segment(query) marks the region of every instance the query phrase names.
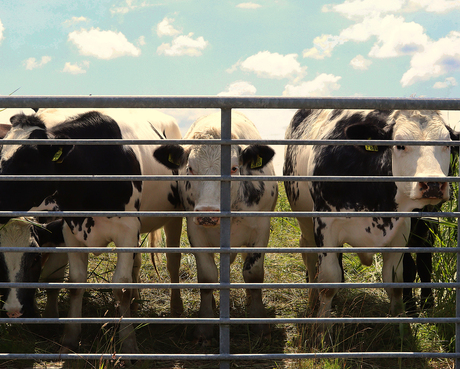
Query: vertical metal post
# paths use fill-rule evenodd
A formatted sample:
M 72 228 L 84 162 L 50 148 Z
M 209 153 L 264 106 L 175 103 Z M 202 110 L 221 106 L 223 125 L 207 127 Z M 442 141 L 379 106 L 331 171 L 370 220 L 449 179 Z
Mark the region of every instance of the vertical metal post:
M 456 321 L 455 326 L 455 352 L 457 355 L 460 354 L 460 323 Z M 456 293 L 456 318 L 459 319 L 460 317 L 460 290 L 458 287 L 455 289 Z M 460 267 L 460 253 L 457 252 L 456 278 L 456 282 L 459 283 Z M 457 217 L 457 248 L 460 247 L 460 222 Z M 460 184 L 456 184 L 458 185 L 457 202 L 457 212 L 460 207 Z M 460 368 L 460 358 L 456 357 L 454 366 L 456 369 Z M 458 158 L 459 163 L 458 164 L 460 169 L 460 154 Z
M 230 284 L 230 255 L 229 251 L 230 247 L 231 218 L 227 216 L 222 216 L 220 226 L 220 246 L 221 250 L 220 257 L 220 284 Z M 231 208 L 231 182 L 225 179 L 231 176 L 231 145 L 221 145 L 221 174 L 224 179 L 221 181 L 221 212 L 230 212 Z M 231 109 L 221 109 L 221 139 L 231 139 Z M 220 324 L 220 354 L 230 354 L 230 326 L 227 324 Z M 230 316 L 230 293 L 229 289 L 220 289 L 220 319 L 228 319 Z M 220 362 L 220 369 L 230 369 L 230 362 L 224 360 Z

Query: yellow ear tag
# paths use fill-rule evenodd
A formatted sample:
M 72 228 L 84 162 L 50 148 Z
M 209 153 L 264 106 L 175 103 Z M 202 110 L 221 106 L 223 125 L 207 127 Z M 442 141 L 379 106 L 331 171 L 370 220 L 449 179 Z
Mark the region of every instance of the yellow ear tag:
M 63 149 L 61 146 L 56 153 L 54 155 L 52 159 L 53 162 L 62 163 L 63 159 L 60 160 L 61 157 L 63 153 Z
M 256 159 L 257 160 L 252 161 L 251 165 L 251 169 L 254 169 L 262 167 L 263 163 L 263 159 L 258 155 Z
M 374 152 L 378 152 L 378 146 L 372 145 L 365 145 L 365 150 L 368 151 Z M 371 138 L 372 137 L 367 138 L 370 140 Z
M 168 161 L 175 165 L 179 166 L 181 164 L 178 162 L 173 159 L 172 154 L 169 154 L 168 159 Z

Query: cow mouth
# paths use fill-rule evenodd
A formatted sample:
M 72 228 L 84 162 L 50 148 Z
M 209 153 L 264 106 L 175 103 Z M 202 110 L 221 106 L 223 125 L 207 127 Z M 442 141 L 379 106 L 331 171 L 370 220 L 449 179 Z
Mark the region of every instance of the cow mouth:
M 195 224 L 205 227 L 214 227 L 220 225 L 220 218 L 218 217 L 195 217 L 194 220 Z

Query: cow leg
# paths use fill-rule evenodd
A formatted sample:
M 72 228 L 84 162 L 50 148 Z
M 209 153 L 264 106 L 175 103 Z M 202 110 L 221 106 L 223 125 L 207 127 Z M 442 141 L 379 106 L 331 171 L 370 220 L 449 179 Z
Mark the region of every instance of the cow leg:
M 69 267 L 69 283 L 85 283 L 87 280 L 88 253 L 68 253 Z M 61 351 L 64 354 L 70 350 L 77 350 L 79 337 L 81 332 L 81 323 L 70 323 L 65 325 Z M 80 318 L 82 315 L 82 304 L 84 289 L 80 288 L 81 289 L 69 289 L 70 301 L 70 306 L 68 316 L 70 318 Z M 83 247 L 84 245 L 75 238 L 67 224 L 65 224 L 63 228 L 63 235 L 67 247 Z
M 112 278 L 113 283 L 132 283 L 132 273 L 134 262 L 134 255 L 131 253 L 118 253 L 116 269 Z M 119 330 L 119 338 L 122 343 L 121 352 L 128 353 L 137 353 L 139 352 L 136 341 L 134 329 L 132 324 L 127 324 L 121 323 Z M 114 289 L 115 302 L 119 316 L 129 318 L 131 314 L 130 313 L 132 289 L 120 288 L 122 289 Z
M 403 253 L 383 253 L 383 269 L 382 274 L 384 283 L 403 282 Z M 402 288 L 386 288 L 387 293 L 390 299 L 390 310 L 392 315 L 396 316 L 404 311 L 402 296 Z
M 40 278 L 40 281 L 49 282 L 62 282 L 64 279 L 66 268 L 68 261 L 68 255 L 65 253 L 57 253 L 55 254 L 50 254 L 49 257 L 42 270 Z M 47 299 L 46 306 L 42 317 L 49 318 L 55 318 L 59 317 L 58 298 L 60 290 L 58 289 L 46 289 Z
M 140 270 L 142 263 L 142 257 L 141 253 L 135 253 L 134 256 L 132 272 L 132 279 L 133 283 L 139 283 L 140 281 Z M 139 304 L 138 301 L 140 298 L 140 294 L 139 289 L 135 288 L 136 289 L 132 289 L 132 296 L 131 301 L 130 308 L 132 312 L 137 312 Z
M 323 253 L 318 255 L 318 262 L 319 270 L 317 283 L 340 283 L 342 280 L 342 271 L 339 259 L 339 255 L 334 253 Z M 326 288 L 319 291 L 319 304 L 318 317 L 329 317 L 331 314 L 332 299 L 339 290 L 336 288 Z
M 415 281 L 416 275 L 416 266 L 411 254 L 409 253 L 404 253 L 403 258 L 403 278 L 404 282 L 411 283 Z M 412 288 L 403 288 L 403 302 L 405 306 L 405 310 L 408 315 L 413 315 L 417 312 L 416 303 L 414 297 L 413 298 Z
M 195 253 L 197 268 L 198 283 L 218 283 L 218 271 L 214 259 L 214 253 Z M 201 297 L 199 315 L 200 318 L 210 318 L 214 317 L 213 306 L 213 289 L 205 289 L 201 288 L 200 293 Z M 214 327 L 209 324 L 201 324 L 196 327 L 194 334 L 196 338 L 204 344 L 206 344 L 212 339 Z
M 432 253 L 418 253 L 416 261 L 417 267 L 417 271 L 419 275 L 421 282 L 431 282 L 432 268 Z M 433 293 L 431 288 L 421 288 L 421 307 L 425 309 L 433 308 L 434 304 L 434 298 Z
M 140 223 L 138 218 L 125 218 L 120 230 L 113 239 L 115 245 L 139 246 L 139 235 Z M 135 256 L 133 253 L 118 253 L 116 268 L 112 279 L 113 283 L 131 283 L 133 280 L 133 271 Z M 119 330 L 119 338 L 121 342 L 121 352 L 126 353 L 139 353 L 134 329 L 132 324 L 120 323 Z M 113 289 L 118 315 L 122 318 L 129 318 L 131 315 L 132 290 L 123 288 Z
M 263 283 L 264 279 L 264 253 L 251 253 L 249 254 L 242 254 L 244 262 L 243 267 L 243 275 L 245 283 Z M 249 317 L 258 318 L 265 318 L 267 315 L 262 299 L 262 289 L 247 289 L 248 296 L 250 300 L 249 311 Z M 268 324 L 259 324 L 255 325 L 251 325 L 251 328 L 255 333 L 264 335 L 270 333 L 270 328 Z
M 313 223 L 312 218 L 302 218 L 298 220 L 302 231 L 299 243 L 299 247 L 315 247 L 316 245 L 314 237 L 313 227 Z M 318 258 L 318 253 L 303 253 L 302 257 L 307 269 L 307 282 L 312 283 L 317 282 L 318 274 L 317 268 Z M 309 295 L 309 308 L 314 311 L 318 305 L 319 299 L 318 289 L 312 288 L 311 287 Z
M 166 238 L 166 243 L 167 247 L 180 247 L 180 240 L 182 225 L 182 218 L 172 218 L 164 227 Z M 179 283 L 179 273 L 181 258 L 181 253 L 167 253 L 167 267 L 170 277 L 172 283 Z M 180 289 L 171 289 L 170 306 L 171 316 L 178 317 L 182 315 L 184 309 Z

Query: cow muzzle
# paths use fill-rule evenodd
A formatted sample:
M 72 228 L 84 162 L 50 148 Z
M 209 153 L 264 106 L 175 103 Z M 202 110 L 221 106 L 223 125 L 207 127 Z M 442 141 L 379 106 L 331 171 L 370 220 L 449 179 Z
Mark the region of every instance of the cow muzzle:
M 195 224 L 200 226 L 207 227 L 215 227 L 220 225 L 220 217 L 205 216 L 203 217 L 194 217 L 193 219 Z M 203 212 L 208 211 L 218 212 L 220 210 L 219 209 L 208 207 L 197 207 L 196 206 L 195 211 Z
M 447 195 L 448 187 L 448 182 L 419 182 L 418 184 L 420 193 L 422 199 L 440 199 L 438 200 L 446 199 Z
M 22 313 L 20 311 L 16 310 L 14 311 L 9 311 L 7 312 L 7 316 L 10 318 L 18 318 L 22 316 Z

